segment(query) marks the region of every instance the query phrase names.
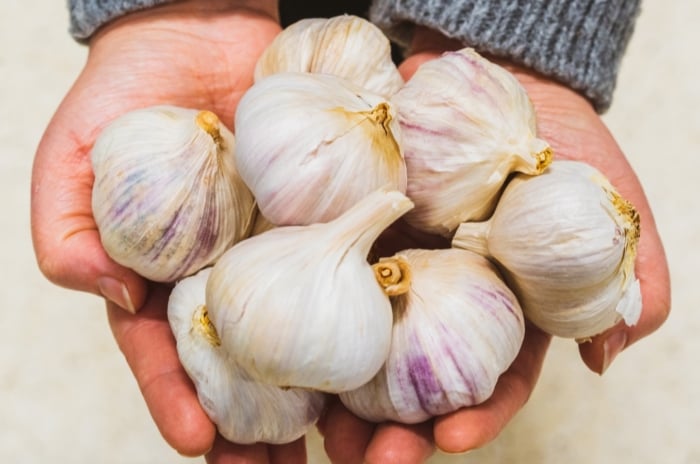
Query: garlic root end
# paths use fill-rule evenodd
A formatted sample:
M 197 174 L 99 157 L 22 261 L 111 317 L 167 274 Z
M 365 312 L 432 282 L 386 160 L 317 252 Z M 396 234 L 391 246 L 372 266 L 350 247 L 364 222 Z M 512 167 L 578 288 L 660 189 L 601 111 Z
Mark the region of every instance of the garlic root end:
M 399 257 L 393 257 L 389 258 L 382 258 L 379 262 L 372 265 L 376 280 L 382 288 L 387 296 L 396 296 L 404 294 L 409 291 L 411 282 L 411 270 L 407 261 Z

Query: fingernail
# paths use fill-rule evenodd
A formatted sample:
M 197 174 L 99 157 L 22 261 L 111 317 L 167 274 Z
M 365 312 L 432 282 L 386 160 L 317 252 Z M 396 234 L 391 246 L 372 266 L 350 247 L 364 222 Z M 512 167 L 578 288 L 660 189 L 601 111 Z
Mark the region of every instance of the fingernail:
M 625 347 L 627 340 L 627 335 L 625 331 L 620 331 L 611 334 L 605 341 L 603 345 L 603 360 L 600 375 L 603 375 L 615 358 Z
M 99 290 L 104 297 L 131 313 L 135 315 L 136 311 L 127 288 L 123 282 L 111 277 L 102 277 L 97 280 Z

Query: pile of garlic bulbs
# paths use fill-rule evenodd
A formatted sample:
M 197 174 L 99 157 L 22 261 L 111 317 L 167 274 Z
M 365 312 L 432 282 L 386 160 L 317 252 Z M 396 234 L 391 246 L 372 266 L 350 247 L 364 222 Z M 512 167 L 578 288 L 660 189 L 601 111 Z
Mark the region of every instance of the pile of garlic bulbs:
M 118 117 L 99 136 L 91 152 L 94 173 L 93 212 L 105 251 L 116 261 L 153 281 L 174 283 L 167 310 L 182 365 L 194 383 L 203 408 L 226 439 L 238 443 L 287 443 L 305 434 L 321 415 L 328 394 L 337 394 L 348 409 L 366 420 L 413 423 L 486 401 L 522 346 L 526 319 L 553 335 L 584 340 L 623 320 L 634 325 L 641 311 L 640 285 L 633 273 L 640 217 L 597 170 L 582 162 L 554 160 L 549 145 L 537 136 L 535 113 L 526 93 L 511 74 L 469 49 L 449 53 L 420 67 L 405 83 L 391 59 L 389 41 L 369 22 L 353 16 L 304 20 L 285 29 L 261 56 L 255 71 L 255 83 L 240 100 L 233 123 L 235 135 L 209 110 L 163 106 L 143 108 Z M 446 248 L 413 247 L 375 258 L 377 240 L 388 231 L 401 234 L 408 228 L 448 241 Z

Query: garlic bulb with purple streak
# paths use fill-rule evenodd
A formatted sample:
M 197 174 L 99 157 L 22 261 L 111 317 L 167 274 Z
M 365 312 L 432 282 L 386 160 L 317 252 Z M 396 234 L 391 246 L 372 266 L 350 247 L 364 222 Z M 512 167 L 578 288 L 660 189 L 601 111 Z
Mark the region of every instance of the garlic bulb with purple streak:
M 394 321 L 390 353 L 383 367 L 371 381 L 357 389 L 340 393 L 340 399 L 347 408 L 360 417 L 375 422 L 391 420 L 403 423 L 415 423 L 485 401 L 492 394 L 499 376 L 510 366 L 520 349 L 524 336 L 524 318 L 517 300 L 489 260 L 475 253 L 457 249 L 428 250 L 410 249 L 381 260 L 374 267 L 379 280 L 393 296 Z
M 168 303 L 168 319 L 174 335 L 179 359 L 195 386 L 200 403 L 223 437 L 235 443 L 248 444 L 259 442 L 278 444 L 290 442 L 304 435 L 317 422 L 325 403 L 325 395 L 320 392 L 296 388 L 284 389 L 252 380 L 248 374 L 235 363 L 222 347 L 216 331 L 209 320 L 205 300 L 206 283 L 212 268 L 206 268 L 196 274 L 185 278 L 177 283 L 171 293 Z
M 169 106 L 155 106 L 126 113 L 115 120 L 100 133 L 91 152 L 92 165 L 95 177 L 92 193 L 92 209 L 104 249 L 113 260 L 151 280 L 169 282 L 191 274 L 212 263 L 227 249 L 248 234 L 254 212 L 254 198 L 239 176 L 233 159 L 234 141 L 233 135 L 212 112 Z
M 551 161 L 552 152 L 548 144 L 538 137 L 534 109 L 524 89 L 507 70 L 483 58 L 472 49 L 467 48 L 459 51 L 445 53 L 441 57 L 424 63 L 397 93 L 390 99 L 396 109 L 402 135 L 401 142 L 407 166 L 407 194 L 417 206 L 404 217 L 412 226 L 427 232 L 449 236 L 461 222 L 486 219 L 492 212 L 503 184 L 512 172 L 521 172 L 534 175 L 541 173 Z
M 627 325 L 634 325 L 640 317 L 642 306 L 640 287 L 634 269 L 640 232 L 640 217 L 633 205 L 621 196 L 602 173 L 584 162 L 556 159 L 543 175 L 536 176 L 516 175 L 507 185 L 492 217 L 483 222 L 468 222 L 460 225 L 452 241 L 453 246 L 471 250 L 491 258 L 497 262 L 510 286 L 518 297 L 526 317 L 543 330 L 553 335 L 584 340 L 600 333 L 624 319 Z
M 277 225 L 302 225 L 328 221 L 337 217 L 366 195 L 385 186 L 403 193 L 406 189 L 406 168 L 400 146 L 400 135 L 393 108 L 387 100 L 335 75 L 286 72 L 265 77 L 254 84 L 241 99 L 235 115 L 236 139 L 236 160 L 241 176 L 254 194 L 261 213 L 271 223 Z
M 211 320 L 219 335 L 222 345 L 235 361 L 259 381 L 286 387 L 305 387 L 334 393 L 358 387 L 372 378 L 386 359 L 391 338 L 392 312 L 390 300 L 376 280 L 367 258 L 370 248 L 381 232 L 412 207 L 412 202 L 399 191 L 381 189 L 368 195 L 333 221 L 305 226 L 277 227 L 244 240 L 228 250 L 214 266 L 206 290 L 206 301 Z

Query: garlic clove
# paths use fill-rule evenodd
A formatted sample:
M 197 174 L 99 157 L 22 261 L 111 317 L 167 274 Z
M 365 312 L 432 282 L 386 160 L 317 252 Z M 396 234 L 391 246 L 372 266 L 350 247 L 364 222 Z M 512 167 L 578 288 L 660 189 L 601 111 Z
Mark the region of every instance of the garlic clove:
M 282 73 L 270 76 L 256 83 L 242 98 L 236 112 L 236 159 L 242 178 L 251 189 L 264 216 L 274 225 L 304 225 L 333 219 L 371 192 L 385 186 L 404 192 L 406 188 L 406 168 L 400 148 L 398 123 L 394 119 L 392 107 L 383 99 L 335 76 L 298 73 Z
M 105 251 L 117 262 L 154 281 L 172 282 L 211 264 L 230 246 L 247 235 L 252 219 L 254 198 L 239 176 L 233 159 L 234 137 L 212 112 L 169 106 L 155 106 L 130 112 L 119 117 L 100 133 L 91 152 L 92 165 L 95 177 L 92 193 L 92 209 Z
M 520 172 L 535 175 L 541 173 L 552 160 L 552 151 L 548 144 L 536 136 L 536 122 L 534 109 L 524 89 L 507 70 L 485 59 L 470 48 L 446 53 L 440 57 L 422 64 L 413 76 L 391 99 L 396 109 L 402 133 L 402 146 L 406 160 L 408 177 L 407 194 L 417 205 L 405 218 L 408 223 L 427 232 L 450 236 L 461 222 L 484 220 L 491 214 L 503 185 L 511 173 Z
M 381 189 L 369 195 L 334 221 L 306 226 L 278 227 L 240 242 L 224 254 L 214 267 L 207 288 L 207 306 L 225 350 L 256 379 L 280 386 L 304 387 L 333 392 L 355 388 L 369 380 L 380 368 L 388 353 L 391 335 L 392 313 L 390 300 L 378 284 L 366 257 L 376 237 L 413 205 L 401 192 Z
M 335 75 L 346 79 L 361 87 L 387 98 L 395 93 L 403 84 L 403 80 L 392 59 L 390 42 L 380 29 L 366 19 L 351 15 L 343 15 L 330 18 L 306 18 L 287 26 L 266 49 L 258 60 L 254 74 L 255 82 L 267 76 L 282 72 L 305 72 Z
M 340 393 L 340 399 L 347 408 L 360 417 L 375 422 L 390 420 L 406 423 L 415 423 L 485 401 L 492 394 L 499 376 L 510 366 L 520 349 L 524 336 L 524 317 L 517 300 L 490 262 L 479 254 L 457 249 L 428 250 L 408 249 L 380 261 L 374 266 L 381 282 L 397 294 L 392 300 L 395 315 L 390 353 L 382 369 L 371 381 L 355 390 Z
M 453 246 L 468 249 L 493 258 L 499 263 L 509 283 L 519 299 L 526 317 L 550 334 L 568 338 L 585 339 L 600 333 L 624 318 L 628 325 L 635 324 L 641 312 L 641 299 L 634 271 L 634 264 L 639 236 L 639 216 L 632 205 L 621 197 L 605 177 L 593 167 L 583 162 L 559 160 L 553 162 L 546 172 L 538 176 L 517 175 L 507 184 L 491 219 L 480 223 L 463 223 L 457 230 L 452 242 Z
M 177 343 L 178 355 L 185 370 L 194 383 L 201 405 L 210 418 L 215 423 L 220 434 L 229 441 L 241 444 L 260 442 L 276 444 L 289 443 L 304 435 L 317 421 L 325 405 L 325 397 L 323 393 L 298 388 L 284 389 L 255 381 L 231 359 L 223 349 L 215 329 L 211 323 L 204 303 L 206 283 L 212 268 L 205 268 L 196 274 L 179 281 L 172 291 L 168 304 L 168 318 Z

